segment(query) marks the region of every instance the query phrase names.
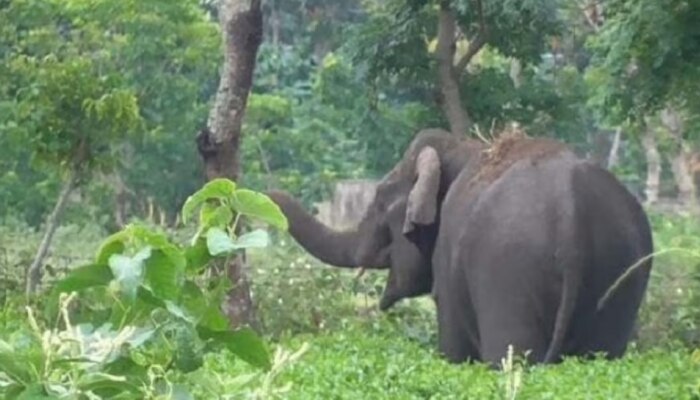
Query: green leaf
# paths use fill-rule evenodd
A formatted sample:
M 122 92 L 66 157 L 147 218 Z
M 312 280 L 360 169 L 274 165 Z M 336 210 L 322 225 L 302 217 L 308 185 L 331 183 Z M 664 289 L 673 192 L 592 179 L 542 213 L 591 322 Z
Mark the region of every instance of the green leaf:
M 80 291 L 90 287 L 106 285 L 115 277 L 107 263 L 103 264 L 91 264 L 72 269 L 65 278 L 61 279 L 53 288 L 52 293 L 56 295 L 66 292 Z
M 251 365 L 268 370 L 271 366 L 271 360 L 270 355 L 262 339 L 250 328 L 242 328 L 235 331 L 213 331 L 200 326 L 198 330 L 202 338 L 208 340 L 212 340 L 225 346 L 231 352 Z
M 205 293 L 192 281 L 186 282 L 182 292 L 182 304 L 187 311 L 188 315 L 196 316 L 199 319 L 198 324 L 215 331 L 224 330 L 228 328 L 229 324 L 228 320 L 221 310 L 220 305 L 228 287 L 226 284 L 221 284 Z
M 122 293 L 129 299 L 135 299 L 138 287 L 142 284 L 144 276 L 144 263 L 151 255 L 151 247 L 146 247 L 133 257 L 126 256 L 118 254 L 112 255 L 109 260 L 109 265 L 115 281 L 119 283 L 119 287 Z
M 18 383 L 25 385 L 40 379 L 39 375 L 43 369 L 44 362 L 44 358 L 40 351 L 19 352 L 17 349 L 10 352 L 4 351 L 0 353 L 0 372 L 5 373 L 9 378 Z
M 167 310 L 173 315 L 178 318 L 193 324 L 197 322 L 195 319 L 186 313 L 187 312 L 176 304 L 170 301 L 165 301 L 165 305 Z
M 213 256 L 218 256 L 223 254 L 227 254 L 233 252 L 236 248 L 233 241 L 225 231 L 219 228 L 210 228 L 207 233 L 206 237 L 208 252 Z
M 185 251 L 185 255 L 187 262 L 187 270 L 193 272 L 198 272 L 202 270 L 208 264 L 212 257 L 208 250 L 207 244 L 205 239 L 200 238 L 191 246 L 187 247 Z
M 59 399 L 59 397 L 53 396 L 46 394 L 43 384 L 39 383 L 35 383 L 26 387 L 24 391 L 23 390 L 17 398 L 16 396 L 16 400 L 48 400 Z
M 115 278 L 109 266 L 106 264 L 91 264 L 79 267 L 71 270 L 66 277 L 57 282 L 52 289 L 46 304 L 45 310 L 46 314 L 53 317 L 58 314 L 58 301 L 61 293 L 79 292 L 92 287 L 101 286 L 106 286 Z
M 211 228 L 207 233 L 207 247 L 211 256 L 218 256 L 224 254 L 228 254 L 236 250 L 248 248 L 259 248 L 268 246 L 269 242 L 269 237 L 267 232 L 259 229 L 243 234 L 235 240 L 231 239 L 224 230 L 217 228 Z
M 140 225 L 130 225 L 129 230 L 133 238 L 137 239 L 155 249 L 161 250 L 170 260 L 174 265 L 177 270 L 184 271 L 186 264 L 186 259 L 184 254 L 178 247 L 171 243 L 167 237 L 161 233 L 155 232 L 148 228 Z
M 269 246 L 269 236 L 267 231 L 261 229 L 257 229 L 250 232 L 248 232 L 240 236 L 235 240 L 233 244 L 234 248 L 238 249 L 247 248 L 261 248 Z
M 211 227 L 226 228 L 232 221 L 234 216 L 233 213 L 229 207 L 225 205 L 221 205 L 215 206 L 205 202 L 200 211 L 200 226 L 205 229 Z
M 110 257 L 114 254 L 120 254 L 124 252 L 125 248 L 125 242 L 131 234 L 126 228 L 125 229 L 114 234 L 105 239 L 98 250 L 96 257 L 96 263 L 107 265 Z
M 269 197 L 264 194 L 245 189 L 235 190 L 232 200 L 232 206 L 237 212 L 270 224 L 282 230 L 288 230 L 288 221 L 277 204 L 272 201 Z
M 179 268 L 162 250 L 154 250 L 151 255 L 145 263 L 145 280 L 153 291 L 155 295 L 163 299 L 175 299 L 179 296 L 180 290 L 184 277 L 184 269 Z
M 186 223 L 189 217 L 197 207 L 211 199 L 227 199 L 231 197 L 236 190 L 236 185 L 233 181 L 223 178 L 219 178 L 210 181 L 199 190 L 192 195 L 188 197 L 182 209 L 183 223 Z
M 186 373 L 194 371 L 198 369 L 203 365 L 202 346 L 197 336 L 197 332 L 190 325 L 181 324 L 177 329 L 175 335 L 175 366 L 181 371 Z

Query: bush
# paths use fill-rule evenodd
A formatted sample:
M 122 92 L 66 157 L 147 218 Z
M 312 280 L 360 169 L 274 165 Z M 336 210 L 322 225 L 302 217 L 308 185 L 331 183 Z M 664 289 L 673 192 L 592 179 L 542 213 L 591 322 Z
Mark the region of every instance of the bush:
M 221 311 L 221 305 L 230 286 L 228 281 L 210 273 L 218 259 L 227 259 L 242 249 L 267 246 L 267 232 L 259 229 L 238 235 L 237 224 L 242 216 L 286 230 L 286 219 L 277 206 L 264 195 L 236 187 L 230 180 L 214 180 L 188 199 L 183 208 L 184 219 L 200 208 L 198 229 L 188 246 L 176 244 L 163 234 L 138 225 L 131 225 L 107 238 L 100 246 L 95 257 L 86 265 L 72 269 L 54 285 L 43 301 L 43 319 L 36 308 L 27 307 L 27 324 L 6 339 L 0 340 L 0 394 L 6 398 L 139 399 L 169 399 L 189 396 L 187 388 L 174 385 L 171 377 L 201 369 L 204 354 L 223 349 L 255 367 L 268 371 L 261 390 L 268 393 L 279 359 L 274 365 L 265 345 L 251 329 L 243 327 L 230 331 L 228 321 Z
M 650 218 L 653 226 L 655 251 L 659 254 L 655 257 L 648 289 L 640 314 L 639 325 L 639 341 L 641 346 L 646 348 L 651 346 L 666 345 L 678 342 L 696 348 L 700 342 L 700 280 L 700 224 L 695 217 L 674 216 L 651 214 Z

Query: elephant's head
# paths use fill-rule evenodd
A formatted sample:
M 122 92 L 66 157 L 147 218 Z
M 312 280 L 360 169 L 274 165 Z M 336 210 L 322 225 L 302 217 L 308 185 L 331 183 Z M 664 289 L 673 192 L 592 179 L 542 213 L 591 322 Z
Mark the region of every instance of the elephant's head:
M 377 185 L 375 197 L 356 229 L 345 231 L 335 231 L 322 224 L 301 208 L 300 204 L 283 193 L 274 191 L 269 194 L 280 206 L 290 222 L 290 232 L 305 249 L 324 262 L 341 267 L 390 268 L 390 274 L 379 306 L 384 311 L 400 299 L 430 293 L 432 286 L 431 256 L 438 229 L 441 200 L 456 172 L 467 161 L 462 152 L 456 150 L 464 143 L 445 131 L 432 129 L 420 132 L 413 141 L 401 160 Z

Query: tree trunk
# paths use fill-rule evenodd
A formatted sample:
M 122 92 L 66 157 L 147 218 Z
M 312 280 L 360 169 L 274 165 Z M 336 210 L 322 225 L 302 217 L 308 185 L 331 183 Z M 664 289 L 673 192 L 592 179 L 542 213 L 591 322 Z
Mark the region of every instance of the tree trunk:
M 204 163 L 207 180 L 223 177 L 237 181 L 240 175 L 239 152 L 242 123 L 249 93 L 251 89 L 258 48 L 261 44 L 263 24 L 260 0 L 222 0 L 219 4 L 219 20 L 223 37 L 225 55 L 218 89 L 213 107 L 210 113 L 207 126 L 198 133 L 197 140 L 198 149 Z M 247 324 L 256 325 L 248 280 L 245 271 L 245 256 L 232 258 L 226 268 L 229 277 L 234 285 L 227 297 L 226 312 L 233 327 Z
M 696 200 L 700 200 L 698 198 L 700 194 L 700 152 L 694 152 L 688 160 L 688 168 L 693 181 L 694 188 L 694 192 L 696 196 Z
M 619 151 L 621 143 L 622 128 L 618 127 L 615 131 L 612 144 L 608 155 L 607 164 L 607 168 L 610 169 L 614 167 L 618 164 L 619 160 Z
M 72 171 L 64 183 L 56 203 L 46 222 L 46 230 L 40 244 L 34 259 L 32 263 L 27 270 L 26 275 L 26 291 L 27 295 L 34 293 L 41 282 L 43 263 L 51 244 L 55 232 L 58 227 L 60 218 L 67 204 L 70 195 L 77 186 L 77 173 Z
M 689 168 L 690 152 L 683 138 L 684 126 L 684 122 L 680 113 L 670 106 L 661 111 L 661 120 L 676 143 L 676 152 L 671 158 L 671 168 L 678 192 L 678 199 L 682 204 L 689 205 L 694 202 L 694 187 L 693 178 Z
M 454 14 L 448 1 L 442 1 L 440 5 L 438 28 L 437 57 L 438 61 L 438 75 L 441 95 L 440 104 L 448 121 L 452 134 L 460 136 L 466 135 L 471 127 L 472 122 L 466 110 L 463 106 L 460 95 L 459 82 L 459 76 L 454 64 L 454 58 L 456 50 L 456 24 Z
M 659 194 L 659 188 L 661 172 L 661 159 L 657 147 L 655 135 L 653 130 L 649 124 L 646 124 L 644 134 L 642 138 L 642 144 L 645 150 L 645 154 L 647 163 L 647 175 L 645 192 L 646 198 L 646 203 L 650 205 L 658 202 Z
M 695 200 L 695 189 L 692 175 L 689 169 L 688 160 L 690 156 L 689 151 L 682 147 L 673 157 L 671 161 L 671 168 L 678 191 L 678 199 L 682 204 L 691 205 Z

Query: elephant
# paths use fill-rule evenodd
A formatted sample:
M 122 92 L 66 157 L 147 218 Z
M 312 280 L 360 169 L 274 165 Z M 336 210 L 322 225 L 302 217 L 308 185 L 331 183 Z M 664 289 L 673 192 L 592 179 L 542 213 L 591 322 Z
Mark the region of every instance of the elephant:
M 288 218 L 290 235 L 310 254 L 329 265 L 351 268 L 389 269 L 389 275 L 378 307 L 384 312 L 401 299 L 431 294 L 437 310 L 438 351 L 450 362 L 483 362 L 497 367 L 510 347 L 533 363 L 557 363 L 565 356 L 589 356 L 603 352 L 608 359 L 622 357 L 628 345 L 648 282 L 652 261 L 653 245 L 649 221 L 639 201 L 608 171 L 575 155 L 562 141 L 519 134 L 504 135 L 491 144 L 456 136 L 440 129 L 425 129 L 417 133 L 399 163 L 377 183 L 375 196 L 356 228 L 336 231 L 315 219 L 298 201 L 284 191 L 272 190 L 267 193 Z

